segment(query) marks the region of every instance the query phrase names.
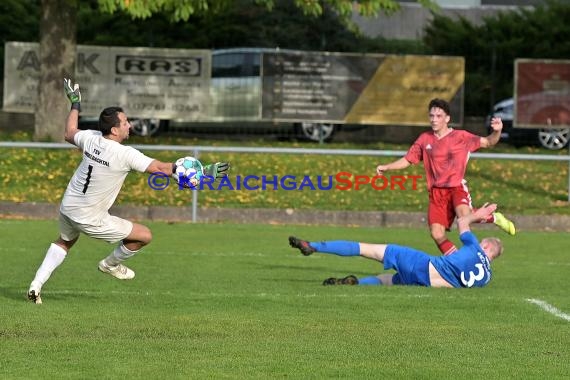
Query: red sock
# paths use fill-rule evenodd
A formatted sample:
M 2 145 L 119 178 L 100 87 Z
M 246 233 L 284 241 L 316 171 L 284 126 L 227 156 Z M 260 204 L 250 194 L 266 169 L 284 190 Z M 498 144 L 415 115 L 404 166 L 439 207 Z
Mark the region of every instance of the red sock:
M 447 238 L 446 240 L 438 244 L 437 244 L 439 249 L 444 256 L 450 255 L 451 254 L 458 250 L 457 249 L 455 245 L 450 241 Z

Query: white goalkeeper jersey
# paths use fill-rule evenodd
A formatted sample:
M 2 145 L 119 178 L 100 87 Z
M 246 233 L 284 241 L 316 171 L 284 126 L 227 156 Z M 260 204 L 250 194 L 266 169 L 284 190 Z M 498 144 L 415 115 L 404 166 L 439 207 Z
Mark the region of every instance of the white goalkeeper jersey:
M 115 141 L 104 138 L 100 131 L 87 130 L 76 133 L 74 137 L 75 144 L 84 152 L 82 161 L 69 182 L 60 206 L 60 211 L 74 221 L 87 224 L 98 221 L 101 217 L 106 215 L 115 201 L 118 194 L 128 173 L 132 170 L 144 172 L 153 160 L 137 150 L 131 147 L 123 145 Z

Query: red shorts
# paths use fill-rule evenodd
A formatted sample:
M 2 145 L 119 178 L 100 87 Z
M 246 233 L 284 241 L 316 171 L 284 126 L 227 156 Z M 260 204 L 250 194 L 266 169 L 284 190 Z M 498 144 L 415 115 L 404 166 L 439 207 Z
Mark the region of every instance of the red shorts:
M 448 188 L 443 188 L 433 187 L 429 192 L 428 219 L 428 224 L 431 225 L 437 223 L 442 225 L 449 230 L 456 216 L 455 208 L 462 204 L 467 205 L 471 210 L 472 208 L 471 196 L 465 183 L 461 186 Z

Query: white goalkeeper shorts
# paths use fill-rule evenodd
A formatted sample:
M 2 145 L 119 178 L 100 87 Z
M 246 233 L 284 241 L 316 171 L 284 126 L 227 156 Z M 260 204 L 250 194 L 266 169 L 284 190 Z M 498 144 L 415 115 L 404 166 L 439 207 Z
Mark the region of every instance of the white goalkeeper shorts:
M 61 238 L 67 241 L 71 241 L 77 238 L 81 232 L 90 237 L 112 243 L 116 243 L 126 238 L 131 232 L 133 228 L 133 222 L 108 214 L 103 218 L 94 223 L 88 224 L 76 222 L 61 213 L 59 215 L 59 226 Z

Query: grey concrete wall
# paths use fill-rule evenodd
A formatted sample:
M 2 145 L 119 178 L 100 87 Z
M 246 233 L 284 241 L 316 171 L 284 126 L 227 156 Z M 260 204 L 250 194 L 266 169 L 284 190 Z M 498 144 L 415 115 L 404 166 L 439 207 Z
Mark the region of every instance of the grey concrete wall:
M 198 222 L 207 223 L 228 222 L 246 224 L 250 223 L 263 224 L 325 225 L 346 226 L 361 226 L 387 228 L 426 228 L 426 213 L 385 212 L 381 211 L 374 212 L 333 211 L 311 210 L 281 209 L 250 209 L 246 208 L 236 209 L 204 208 L 198 207 Z M 111 214 L 132 220 L 141 221 L 149 220 L 156 221 L 181 222 L 191 222 L 191 207 L 130 206 L 116 206 L 111 209 Z M 0 218 L 35 219 L 50 219 L 57 220 L 59 204 L 0 202 Z M 570 216 L 564 215 L 509 215 L 515 223 L 518 231 L 570 231 Z M 492 224 L 487 225 L 483 224 L 475 226 L 477 230 L 496 229 Z

